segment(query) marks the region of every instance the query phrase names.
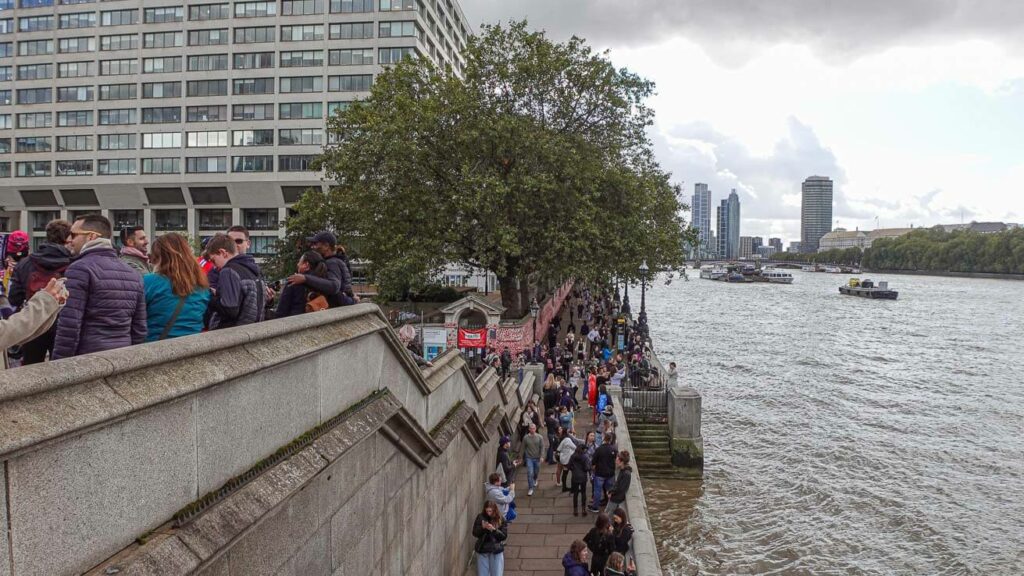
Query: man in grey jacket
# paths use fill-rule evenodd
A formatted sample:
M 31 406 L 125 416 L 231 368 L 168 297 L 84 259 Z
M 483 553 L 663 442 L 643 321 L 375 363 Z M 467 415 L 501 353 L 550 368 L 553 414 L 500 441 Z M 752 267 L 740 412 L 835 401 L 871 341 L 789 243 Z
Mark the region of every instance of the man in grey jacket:
M 543 437 L 537 433 L 537 428 L 536 424 L 531 422 L 528 428 L 528 433 L 523 439 L 523 453 L 527 468 L 528 476 L 528 496 L 532 496 L 537 485 L 540 466 L 540 461 L 544 453 L 544 446 Z
M 507 518 L 509 508 L 509 504 L 513 502 L 515 497 L 515 486 L 514 482 L 510 482 L 508 488 L 508 495 L 505 494 L 505 488 L 502 487 L 502 477 L 496 472 L 490 475 L 488 479 L 489 481 L 485 486 L 485 500 L 494 501 L 499 507 L 502 518 Z

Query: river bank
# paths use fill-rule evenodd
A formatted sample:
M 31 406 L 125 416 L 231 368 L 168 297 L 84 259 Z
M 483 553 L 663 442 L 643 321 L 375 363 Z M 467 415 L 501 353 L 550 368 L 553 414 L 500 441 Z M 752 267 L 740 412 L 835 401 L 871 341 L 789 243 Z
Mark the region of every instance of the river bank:
M 920 271 L 876 270 L 865 270 L 864 273 L 881 274 L 909 275 L 914 276 L 927 276 L 957 278 L 986 279 L 1011 280 L 1024 280 L 1024 274 L 975 273 L 963 272 L 941 271 Z

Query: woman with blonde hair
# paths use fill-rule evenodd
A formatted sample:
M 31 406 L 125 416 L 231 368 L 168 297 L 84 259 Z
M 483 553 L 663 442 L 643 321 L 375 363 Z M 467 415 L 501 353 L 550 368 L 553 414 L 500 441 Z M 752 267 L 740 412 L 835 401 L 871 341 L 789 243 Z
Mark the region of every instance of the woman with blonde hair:
M 204 315 L 210 302 L 210 291 L 207 277 L 198 263 L 186 238 L 180 234 L 170 233 L 156 238 L 150 247 L 150 261 L 155 271 L 144 275 L 143 280 L 146 302 L 148 335 L 146 341 L 156 341 L 199 333 L 204 328 Z

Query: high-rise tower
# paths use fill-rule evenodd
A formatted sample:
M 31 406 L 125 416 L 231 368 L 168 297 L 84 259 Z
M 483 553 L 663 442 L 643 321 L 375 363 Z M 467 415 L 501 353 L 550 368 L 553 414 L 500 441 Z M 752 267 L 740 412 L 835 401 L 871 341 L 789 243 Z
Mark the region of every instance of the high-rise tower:
M 816 253 L 819 247 L 819 243 L 822 237 L 831 231 L 832 227 L 833 203 L 833 182 L 829 177 L 811 176 L 802 183 L 801 241 L 801 253 Z

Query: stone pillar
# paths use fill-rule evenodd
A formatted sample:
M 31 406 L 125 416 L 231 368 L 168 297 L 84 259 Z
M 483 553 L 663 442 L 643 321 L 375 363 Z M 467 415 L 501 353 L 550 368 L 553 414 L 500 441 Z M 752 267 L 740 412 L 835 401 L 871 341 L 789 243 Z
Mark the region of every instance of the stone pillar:
M 689 387 L 670 387 L 668 401 L 668 411 L 671 459 L 674 466 L 692 469 L 698 475 L 702 474 L 704 459 L 701 431 L 701 420 L 702 398 L 698 391 Z
M 545 374 L 544 375 L 545 370 L 544 365 L 539 363 L 529 363 L 524 366 L 524 374 L 531 371 L 535 377 L 533 388 L 533 394 L 543 399 L 543 389 Z

